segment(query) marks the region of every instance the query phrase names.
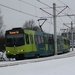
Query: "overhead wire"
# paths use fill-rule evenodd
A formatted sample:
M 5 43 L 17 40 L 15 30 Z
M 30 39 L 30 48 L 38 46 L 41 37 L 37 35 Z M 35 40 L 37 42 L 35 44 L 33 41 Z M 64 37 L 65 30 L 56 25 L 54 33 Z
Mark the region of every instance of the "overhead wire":
M 50 22 L 51 22 L 49 28 L 49 32 L 52 32 L 50 31 L 51 29 L 52 18 L 49 19 L 51 19 Z
M 13 8 L 10 7 L 2 4 L 0 4 L 0 6 L 2 6 L 9 9 L 22 13 L 33 17 L 40 18 L 40 17 L 34 15 L 21 11 L 21 6 L 20 1 L 25 3 L 34 7 L 39 8 L 39 7 L 34 5 L 22 0 L 19 0 L 20 10 Z M 53 8 L 51 7 L 50 6 L 46 4 L 41 2 L 43 4 L 49 7 L 49 8 Z M 57 25 L 57 27 L 58 27 L 58 26 Z
M 46 21 L 48 22 L 46 23 L 52 23 L 50 24 L 54 25 L 53 22 Z M 58 26 L 56 26 L 59 28 L 62 28 Z
M 59 0 L 58 0 L 59 2 L 65 5 L 66 5 L 66 4 Z
M 49 7 L 49 8 L 53 8 L 48 5 L 44 3 L 39 0 L 36 0 L 43 4 Z M 49 21 L 46 22 L 51 23 Z M 53 23 L 50 24 L 55 25 Z M 57 26 L 55 27 L 59 27 L 59 28 L 61 27 Z
M 25 1 L 21 0 L 18 1 L 21 2 L 22 2 L 31 6 L 35 8 L 35 13 L 37 16 L 36 8 L 40 9 L 40 7 L 34 5 Z
M 64 14 L 67 16 L 73 21 L 72 17 L 68 14 Z M 63 4 L 67 6 L 67 5 L 59 0 L 57 1 L 59 1 Z M 70 28 L 70 27 L 64 24 L 62 25 L 64 25 Z M 69 11 L 70 9 L 70 7 L 68 6 Z M 71 13 L 73 14 L 72 11 Z
M 30 3 L 22 0 L 19 0 L 22 2 L 31 6 L 35 8 L 35 12 L 37 16 L 36 8 L 41 9 L 41 8 Z M 46 14 L 47 14 L 47 13 L 46 12 Z M 43 16 L 43 15 L 42 14 L 42 16 Z M 41 17 L 40 16 L 40 18 L 41 18 Z
M 66 13 L 61 13 L 65 15 L 61 15 L 63 16 L 67 16 L 72 20 L 73 20 L 72 17 L 69 17 L 71 16 L 64 11 Z M 59 15 L 58 17 L 60 17 Z M 67 6 L 67 5 L 66 4 L 66 6 Z M 69 6 L 68 7 L 69 9 Z M 57 11 L 58 11 L 58 10 L 57 9 Z
M 58 18 L 59 16 L 62 23 L 60 24 L 63 24 L 63 21 L 59 15 Z M 62 13 L 63 14 L 67 15 L 68 14 Z M 59 12 L 57 9 L 55 10 Z M 61 22 L 56 21 L 59 23 Z M 66 6 L 68 7 L 67 4 Z M 58 7 L 58 6 L 57 5 L 57 7 Z M 65 6 L 64 5 L 64 7 L 65 7 Z M 60 7 L 59 6 L 59 8 L 60 8 Z M 65 26 L 66 26 L 66 25 L 65 24 Z
M 39 9 L 42 9 L 39 7 L 34 5 L 22 0 L 20 0 L 20 1 L 29 5 L 35 7 Z M 46 5 L 46 4 L 45 3 L 45 5 Z
M 44 3 L 39 0 L 36 0 L 43 4 L 49 7 L 49 8 L 53 8 L 48 5 Z M 64 5 L 65 5 L 65 4 L 64 3 Z M 67 6 L 67 5 L 66 4 L 66 6 Z M 67 16 L 68 16 L 68 15 L 67 14 Z M 66 26 L 66 25 L 65 24 L 65 26 Z
M 25 1 L 21 0 L 20 1 L 31 6 L 38 8 L 41 8 L 39 7 L 34 5 Z
M 19 1 L 23 1 L 21 2 L 25 3 L 29 5 L 37 8 L 40 9 L 40 7 L 38 7 L 27 2 L 22 0 Z M 48 4 L 47 6 L 49 7 Z M 50 23 L 49 21 L 48 23 Z M 43 2 L 43 4 L 44 4 L 44 3 Z M 45 5 L 46 5 L 46 4 L 45 3 Z
M 63 25 L 70 28 L 71 27 L 64 25 L 66 24 L 63 24 L 64 23 L 61 17 L 59 17 L 62 23 Z M 63 14 L 67 15 L 68 14 L 62 13 Z M 58 10 L 57 9 L 57 11 L 58 11 Z
M 59 2 L 67 6 L 66 4 L 59 0 L 58 0 Z M 73 21 L 71 17 L 67 14 L 66 15 Z M 70 9 L 71 9 L 69 6 L 67 7 Z M 73 14 L 73 13 L 72 12 L 72 14 Z
M 9 9 L 22 13 L 30 16 L 40 18 L 40 17 L 33 15 L 29 13 L 24 12 L 20 10 L 14 8 L 1 4 L 0 5 L 1 6 L 2 6 Z
M 71 28 L 69 26 L 65 25 L 61 17 L 60 18 L 61 22 L 62 20 L 63 25 L 69 28 Z M 63 28 L 63 27 L 62 26 L 62 28 Z
M 50 8 L 53 8 L 51 7 L 45 3 L 39 0 L 37 0 L 37 1 Z
M 72 9 L 69 7 L 69 10 L 72 12 L 73 15 L 73 12 L 75 12 L 75 10 Z M 75 15 L 74 15 L 74 20 L 73 21 L 75 25 Z M 72 11 L 74 11 L 72 12 Z M 75 27 L 74 28 L 75 28 Z
M 59 0 L 58 0 L 59 2 L 65 5 L 66 5 L 66 4 Z M 72 9 L 70 7 L 67 8 Z M 75 12 L 73 9 L 72 10 Z
M 20 0 L 19 1 L 19 8 L 21 12 L 21 5 Z
M 19 0 L 22 2 L 29 5 L 39 9 L 42 10 L 43 10 L 43 9 L 39 7 L 34 5 L 22 0 Z M 46 3 L 45 5 L 47 5 L 49 7 Z M 43 2 L 43 4 L 44 4 L 44 3 Z M 46 14 L 47 14 L 47 13 L 46 12 Z
M 73 15 L 73 13 L 72 10 L 69 6 L 69 9 Z M 75 16 L 74 17 L 75 19 Z
M 67 15 L 75 24 L 75 14 L 73 14 L 74 11 L 75 12 L 74 10 L 69 7 L 67 8 L 71 11 L 72 15 L 73 17 L 74 15 L 74 20 L 72 20 L 72 18 L 68 15 Z M 66 4 L 59 0 L 58 1 L 60 2 L 65 5 L 66 5 Z M 72 12 L 72 11 L 73 11 L 73 12 Z

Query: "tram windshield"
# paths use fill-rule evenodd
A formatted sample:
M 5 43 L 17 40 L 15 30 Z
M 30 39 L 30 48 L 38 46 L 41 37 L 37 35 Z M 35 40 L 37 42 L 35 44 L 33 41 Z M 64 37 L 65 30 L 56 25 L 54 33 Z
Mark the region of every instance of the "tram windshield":
M 15 46 L 19 46 L 24 45 L 24 38 L 23 34 L 19 34 L 15 35 L 7 35 L 6 38 L 6 46 L 11 47 Z

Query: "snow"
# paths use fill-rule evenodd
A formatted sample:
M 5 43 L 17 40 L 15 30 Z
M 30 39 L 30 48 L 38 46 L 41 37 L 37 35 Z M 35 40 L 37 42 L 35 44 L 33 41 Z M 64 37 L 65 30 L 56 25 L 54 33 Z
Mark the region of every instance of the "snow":
M 56 59 L 45 61 L 32 63 L 22 64 L 16 65 L 14 66 L 0 67 L 0 75 L 75 75 L 75 55 L 74 57 L 70 57 L 66 58 Z
M 6 51 L 4 52 L 0 52 L 0 60 L 4 60 L 4 61 L 9 59 L 6 57 Z

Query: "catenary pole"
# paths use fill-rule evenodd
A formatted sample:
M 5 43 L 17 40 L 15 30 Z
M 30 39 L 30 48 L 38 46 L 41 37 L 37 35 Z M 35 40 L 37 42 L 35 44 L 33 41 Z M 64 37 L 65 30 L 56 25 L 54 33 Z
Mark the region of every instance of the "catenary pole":
M 73 23 L 71 21 L 71 32 L 72 38 L 71 36 L 72 40 L 72 52 L 73 50 L 74 45 L 73 40 Z
M 54 27 L 54 38 L 55 50 L 55 55 L 57 55 L 57 37 L 56 24 L 56 5 L 57 4 L 53 3 L 53 15 Z
M 67 40 L 68 38 L 68 27 L 67 29 Z

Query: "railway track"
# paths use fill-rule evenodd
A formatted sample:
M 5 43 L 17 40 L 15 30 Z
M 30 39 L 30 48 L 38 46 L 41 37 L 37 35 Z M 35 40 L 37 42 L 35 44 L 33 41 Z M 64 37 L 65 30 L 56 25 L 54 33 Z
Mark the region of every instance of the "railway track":
M 71 51 L 69 52 L 64 54 L 51 56 L 49 57 L 39 58 L 33 59 L 29 59 L 18 61 L 4 61 L 0 62 L 0 67 L 5 67 L 17 65 L 25 64 L 32 63 L 45 61 L 50 60 L 63 58 L 66 58 L 75 56 L 75 51 Z

